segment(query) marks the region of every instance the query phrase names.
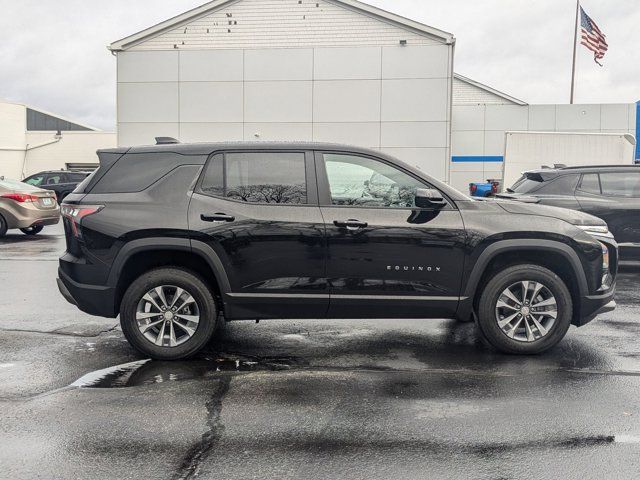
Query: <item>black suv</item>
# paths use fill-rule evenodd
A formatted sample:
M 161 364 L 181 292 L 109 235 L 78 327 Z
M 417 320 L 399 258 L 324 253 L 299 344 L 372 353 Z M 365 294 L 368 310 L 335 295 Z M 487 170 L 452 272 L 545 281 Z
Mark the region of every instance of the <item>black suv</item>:
M 38 187 L 55 192 L 59 203 L 70 193 L 90 174 L 90 172 L 70 171 L 65 171 L 59 170 L 57 171 L 45 171 L 34 174 L 24 179 L 23 182 Z
M 619 244 L 621 260 L 640 261 L 640 165 L 627 165 L 625 166 L 605 166 L 571 167 L 548 169 L 526 172 L 505 194 L 500 194 L 499 198 L 514 200 L 529 203 L 537 203 L 579 210 L 603 219 Z
M 571 325 L 583 326 L 599 313 L 612 310 L 617 268 L 617 246 L 604 221 L 580 212 L 520 203 L 474 200 L 395 159 L 376 151 L 330 144 L 223 143 L 219 144 L 173 144 L 99 151 L 100 168 L 67 197 L 62 209 L 68 250 L 60 259 L 58 287 L 66 299 L 91 314 L 120 319 L 125 336 L 138 351 L 156 359 L 177 359 L 194 355 L 212 338 L 218 321 L 299 318 L 452 318 L 477 321 L 481 334 L 500 351 L 519 354 L 539 353 L 559 343 Z

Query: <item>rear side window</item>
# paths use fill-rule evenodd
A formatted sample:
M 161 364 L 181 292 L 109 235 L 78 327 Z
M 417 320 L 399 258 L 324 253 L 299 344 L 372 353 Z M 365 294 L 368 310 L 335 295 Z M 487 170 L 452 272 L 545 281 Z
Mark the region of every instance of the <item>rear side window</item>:
M 625 197 L 640 197 L 640 174 L 629 172 L 624 173 L 601 173 L 600 178 L 602 193 L 605 195 Z
M 205 193 L 223 197 L 228 199 L 250 203 L 273 204 L 307 204 L 307 185 L 304 153 L 290 152 L 252 152 L 248 153 L 229 153 L 212 157 L 206 170 L 201 189 Z
M 160 152 L 156 153 L 133 153 L 123 155 L 112 168 L 110 168 L 92 189 L 90 193 L 132 193 L 144 190 L 184 162 L 178 154 L 170 152 Z
M 598 174 L 584 174 L 580 182 L 578 189 L 583 192 L 594 194 L 601 194 L 599 177 Z
M 515 193 L 529 193 L 534 191 L 538 189 L 542 184 L 541 179 L 533 179 L 522 176 L 519 180 L 515 182 L 509 190 Z
M 573 195 L 579 180 L 579 175 L 564 175 L 548 182 L 544 182 L 542 187 L 535 192 L 537 194 L 564 195 Z
M 67 173 L 67 181 L 70 182 L 80 182 L 84 180 L 87 176 L 86 174 L 80 173 Z

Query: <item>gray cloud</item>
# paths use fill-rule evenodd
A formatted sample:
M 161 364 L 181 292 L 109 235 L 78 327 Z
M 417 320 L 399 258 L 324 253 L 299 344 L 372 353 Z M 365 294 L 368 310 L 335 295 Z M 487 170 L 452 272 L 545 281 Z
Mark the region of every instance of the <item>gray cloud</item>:
M 113 129 L 115 122 L 115 58 L 105 48 L 109 43 L 201 4 L 203 0 L 113 0 L 106 2 L 95 0 L 61 0 L 56 2 L 37 0 L 0 0 L 4 41 L 0 51 L 0 97 L 33 105 L 104 129 Z M 531 103 L 559 103 L 568 102 L 573 20 L 576 4 L 554 0 L 486 0 L 479 2 L 462 0 L 368 0 L 371 4 L 454 33 L 458 41 L 456 49 L 456 71 Z M 584 7 L 607 34 L 610 47 L 603 69 L 595 65 L 589 52 L 581 46 L 579 52 L 577 101 L 585 103 L 632 102 L 640 99 L 640 29 L 640 7 L 636 0 L 583 0 Z

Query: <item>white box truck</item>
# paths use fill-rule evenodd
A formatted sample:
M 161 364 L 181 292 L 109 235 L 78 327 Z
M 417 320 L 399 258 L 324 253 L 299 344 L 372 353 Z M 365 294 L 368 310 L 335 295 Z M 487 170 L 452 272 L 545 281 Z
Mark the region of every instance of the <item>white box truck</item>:
M 506 133 L 505 155 L 503 165 L 503 188 L 505 189 L 513 185 L 525 171 L 538 170 L 546 166 L 551 167 L 558 164 L 569 166 L 606 165 L 632 165 L 635 160 L 636 140 L 634 136 L 629 134 L 607 133 L 535 132 L 522 132 L 514 131 Z

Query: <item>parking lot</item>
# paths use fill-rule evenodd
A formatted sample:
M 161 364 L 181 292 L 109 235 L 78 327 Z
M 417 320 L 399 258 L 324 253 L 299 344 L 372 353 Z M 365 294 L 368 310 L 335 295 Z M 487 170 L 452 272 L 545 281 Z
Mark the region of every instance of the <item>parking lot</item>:
M 0 467 L 5 478 L 364 478 L 637 478 L 640 465 L 640 341 L 638 270 L 625 268 L 619 278 L 618 309 L 582 329 L 573 328 L 558 348 L 540 357 L 513 357 L 495 353 L 477 339 L 474 325 L 445 320 L 286 321 L 248 322 L 227 325 L 207 351 L 194 360 L 174 363 L 152 362 L 138 356 L 125 341 L 116 321 L 90 317 L 64 301 L 55 285 L 57 258 L 65 247 L 60 224 L 35 237 L 11 233 L 0 242 L 0 406 Z

